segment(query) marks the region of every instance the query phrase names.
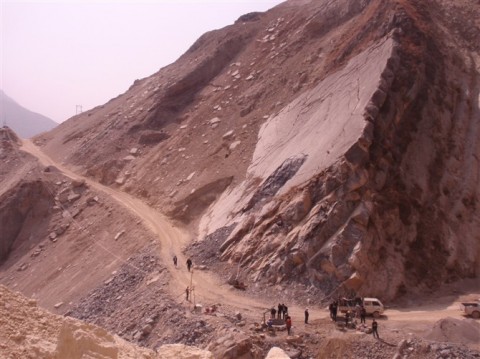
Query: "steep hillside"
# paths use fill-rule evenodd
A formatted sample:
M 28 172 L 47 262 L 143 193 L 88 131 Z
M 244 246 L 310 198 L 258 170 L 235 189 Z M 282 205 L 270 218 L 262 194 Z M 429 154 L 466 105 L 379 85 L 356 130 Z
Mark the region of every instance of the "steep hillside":
M 0 90 L 0 118 L 18 134 L 21 138 L 29 138 L 52 129 L 59 124 L 43 115 L 30 111 L 17 103 Z
M 248 282 L 286 286 L 294 280 L 328 295 L 354 293 L 391 299 L 408 292 L 429 291 L 448 281 L 478 276 L 480 268 L 479 158 L 480 114 L 478 99 L 480 88 L 480 9 L 474 0 L 454 2 L 435 0 L 296 1 L 290 0 L 265 13 L 246 14 L 229 27 L 204 34 L 178 61 L 146 79 L 137 80 L 128 91 L 104 105 L 75 117 L 35 140 L 49 155 L 100 182 L 134 194 L 166 214 L 197 229 L 198 241 L 190 251 L 199 260 L 222 261 L 239 266 Z

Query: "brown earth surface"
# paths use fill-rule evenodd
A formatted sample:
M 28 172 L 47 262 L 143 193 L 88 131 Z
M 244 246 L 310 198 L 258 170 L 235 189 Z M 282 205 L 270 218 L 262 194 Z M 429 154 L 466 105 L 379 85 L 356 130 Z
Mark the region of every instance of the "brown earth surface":
M 459 302 L 480 299 L 480 206 L 480 140 L 480 7 L 477 1 L 410 0 L 320 1 L 290 0 L 267 12 L 244 15 L 234 25 L 205 34 L 177 61 L 148 78 L 137 80 L 127 92 L 104 104 L 70 119 L 52 131 L 21 143 L 9 129 L 0 130 L 0 283 L 37 301 L 41 307 L 95 324 L 131 342 L 158 350 L 165 344 L 182 343 L 208 349 L 218 358 L 263 358 L 272 346 L 280 346 L 291 358 L 472 358 L 479 357 L 478 322 L 461 316 Z M 325 309 L 330 300 L 343 295 L 378 296 L 388 308 L 379 322 L 381 341 L 358 330 L 336 330 Z M 280 302 L 287 303 L 294 322 L 292 337 L 281 331 L 273 335 L 260 326 L 265 312 Z M 14 324 L 2 322 L 0 349 L 16 358 L 34 342 L 12 332 Z M 57 333 L 44 331 L 49 348 L 54 350 Z M 244 292 L 230 285 L 234 279 L 246 283 Z M 310 324 L 302 325 L 305 306 L 310 310 Z M 193 273 L 185 270 L 188 257 L 194 259 Z M 193 289 L 190 300 L 184 299 L 187 286 Z M 9 340 L 16 340 L 15 351 L 10 351 Z M 2 291 L 9 302 L 18 300 Z M 172 256 L 177 255 L 179 266 L 174 266 Z
M 328 357 L 333 357 L 344 350 L 353 350 L 353 357 L 359 353 L 380 358 L 395 354 L 399 342 L 403 339 L 410 339 L 410 347 L 415 348 L 410 357 L 428 357 L 426 352 L 435 357 L 436 350 L 460 350 L 473 356 L 475 352 L 457 348 L 462 344 L 473 349 L 480 349 L 478 342 L 465 336 L 458 336 L 458 332 L 446 332 L 443 337 L 428 341 L 422 338 L 427 337 L 433 325 L 440 320 L 447 318 L 463 319 L 459 310 L 459 302 L 480 297 L 480 292 L 478 291 L 468 294 L 451 295 L 442 297 L 423 298 L 424 305 L 415 305 L 419 298 L 413 300 L 399 308 L 390 308 L 380 322 L 382 342 L 375 342 L 371 336 L 350 330 L 347 332 L 337 331 L 328 319 L 326 309 L 312 303 L 309 307 L 311 322 L 307 325 L 295 323 L 294 328 L 295 339 L 304 346 L 303 351 L 307 353 L 321 352 Z M 136 218 L 140 218 L 145 226 L 154 233 L 159 245 L 153 247 L 167 269 L 170 284 L 164 295 L 175 297 L 180 290 L 183 299 L 182 288 L 188 286 L 193 277 L 196 301 L 203 303 L 219 303 L 219 312 L 234 316 L 235 311 L 241 312 L 247 325 L 260 321 L 262 313 L 270 307 L 272 300 L 266 300 L 268 293 L 253 288 L 245 292 L 241 292 L 225 284 L 218 275 L 214 275 L 211 271 L 194 269 L 194 277 L 187 272 L 184 264 L 187 258 L 181 252 L 188 243 L 188 237 L 159 213 L 138 200 L 124 193 L 85 179 L 86 183 L 100 193 L 105 192 L 121 206 L 134 213 Z M 44 166 L 55 166 L 72 178 L 80 179 L 78 175 L 56 164 L 28 141 L 24 141 L 23 149 L 38 157 Z M 296 343 L 285 346 L 282 338 L 286 333 L 280 332 L 276 337 L 262 339 L 262 345 L 268 347 L 274 345 L 283 347 L 288 351 L 296 350 Z M 296 322 L 301 322 L 304 308 L 290 296 L 288 303 L 290 313 Z M 444 293 L 465 293 L 479 283 L 468 281 L 444 289 Z M 428 345 L 446 340 L 454 342 L 446 349 L 440 344 L 427 350 Z M 159 279 L 152 272 L 145 280 L 147 287 L 150 280 L 155 284 Z M 177 253 L 180 265 L 175 267 L 171 259 L 173 253 Z M 222 321 L 215 320 L 214 331 L 218 331 Z M 184 310 L 190 308 L 191 303 L 182 301 Z M 85 275 L 86 269 L 81 267 L 76 270 Z M 65 300 L 61 295 L 56 297 L 58 301 Z M 32 289 L 34 293 L 40 290 L 40 286 Z M 156 330 L 163 330 L 160 322 Z M 470 334 L 478 337 L 479 332 Z M 418 356 L 413 355 L 419 350 Z M 126 311 L 123 316 L 129 316 Z M 202 314 L 192 314 L 198 317 Z M 208 315 L 206 320 L 211 321 Z

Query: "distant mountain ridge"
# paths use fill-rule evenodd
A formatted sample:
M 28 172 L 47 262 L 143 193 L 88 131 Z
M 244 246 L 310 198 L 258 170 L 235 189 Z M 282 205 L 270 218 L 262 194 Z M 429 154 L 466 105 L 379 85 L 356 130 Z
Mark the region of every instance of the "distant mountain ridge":
M 52 129 L 59 124 L 47 117 L 29 110 L 20 105 L 11 98 L 5 94 L 4 90 L 0 90 L 0 104 L 1 102 L 0 110 L 2 126 L 5 120 L 7 126 L 14 130 L 21 138 L 28 138 L 41 133 Z

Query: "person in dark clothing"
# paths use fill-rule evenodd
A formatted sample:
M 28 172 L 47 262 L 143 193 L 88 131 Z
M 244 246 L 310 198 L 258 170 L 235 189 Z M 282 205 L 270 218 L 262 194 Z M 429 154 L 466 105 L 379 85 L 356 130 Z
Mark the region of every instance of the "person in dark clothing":
M 378 329 L 378 325 L 375 319 L 373 319 L 372 326 L 372 331 L 373 337 L 379 339 Z
M 283 319 L 287 319 L 288 315 L 288 307 L 284 304 L 282 304 L 283 308 Z
M 330 317 L 333 321 L 333 307 L 334 305 L 332 301 L 329 306 Z
M 274 307 L 272 307 L 270 312 L 271 314 L 271 318 L 274 319 L 275 319 L 275 317 L 276 311 Z
M 350 311 L 347 311 L 345 315 L 345 326 L 347 327 L 349 322 L 350 316 L 350 314 L 351 316 Z
M 278 305 L 277 318 L 280 319 L 282 318 L 283 308 L 282 304 L 279 303 Z
M 177 266 L 177 257 L 175 254 L 173 257 L 173 262 L 175 266 L 176 268 Z
M 188 258 L 186 263 L 187 265 L 188 270 L 190 273 L 190 270 L 193 264 L 191 259 L 189 258 Z
M 292 322 L 290 316 L 287 316 L 286 319 L 286 326 L 288 334 L 289 336 L 291 332 Z
M 189 298 L 189 288 L 187 285 L 186 292 L 186 299 L 188 302 Z
M 305 324 L 308 324 L 309 312 L 307 307 L 305 310 Z
M 333 321 L 337 322 L 336 321 L 337 317 L 337 313 L 338 309 L 337 302 L 334 302 L 333 305 L 333 319 L 332 317 Z
M 365 317 L 366 319 L 366 310 L 364 306 L 361 307 L 360 315 L 361 323 L 365 324 L 366 322 Z

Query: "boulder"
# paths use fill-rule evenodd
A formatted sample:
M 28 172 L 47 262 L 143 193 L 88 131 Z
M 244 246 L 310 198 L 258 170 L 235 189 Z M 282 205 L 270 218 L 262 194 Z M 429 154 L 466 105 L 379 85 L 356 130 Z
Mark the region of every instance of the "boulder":
M 267 359 L 290 359 L 290 355 L 289 357 L 281 348 L 277 347 L 272 347 L 267 354 L 268 355 L 264 358 Z
M 85 179 L 73 179 L 72 182 L 72 187 L 75 188 L 81 187 L 85 185 Z
M 181 344 L 168 344 L 166 345 L 162 345 L 157 351 L 158 358 L 169 359 L 214 359 L 213 354 L 209 351 L 190 346 L 186 346 Z
M 117 359 L 119 351 L 115 344 L 114 338 L 104 330 L 98 327 L 94 327 L 86 324 L 81 324 L 73 322 L 65 322 L 62 327 L 58 338 L 58 342 L 55 354 L 57 358 L 80 359 L 87 357 L 93 357 L 105 359 Z

